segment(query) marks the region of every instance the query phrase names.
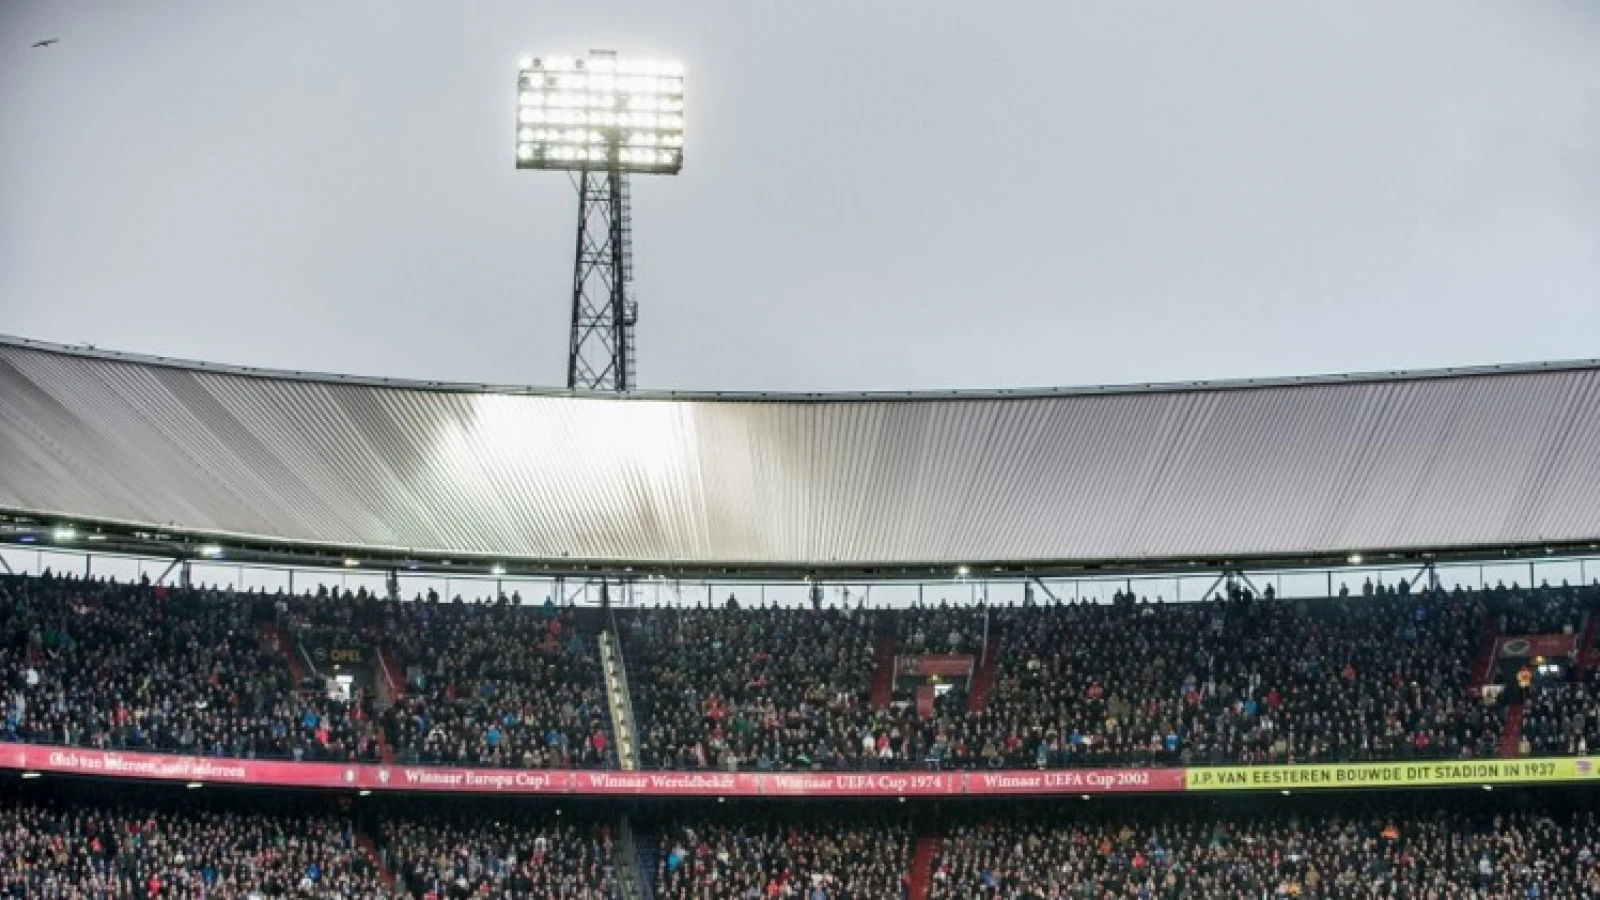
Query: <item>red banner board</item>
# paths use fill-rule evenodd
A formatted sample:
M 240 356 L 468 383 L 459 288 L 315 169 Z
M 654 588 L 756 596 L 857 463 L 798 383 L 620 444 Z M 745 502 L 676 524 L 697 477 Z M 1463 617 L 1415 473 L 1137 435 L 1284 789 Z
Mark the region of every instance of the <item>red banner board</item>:
M 599 796 L 858 797 L 1150 792 L 1183 791 L 1185 780 L 1182 769 L 1072 770 L 955 772 L 763 773 L 579 771 L 563 770 L 473 769 L 421 766 L 306 763 L 115 752 L 37 745 L 0 744 L 0 768 L 31 772 L 221 784 L 358 790 Z
M 960 654 L 923 654 L 904 656 L 900 658 L 897 675 L 906 676 L 931 676 L 950 677 L 970 675 L 974 669 L 975 661 L 973 656 Z
M 1539 657 L 1565 659 L 1571 655 L 1576 645 L 1575 635 L 1565 634 L 1543 634 L 1502 638 L 1499 644 L 1499 655 L 1503 658 L 1530 658 Z
M 968 773 L 967 794 L 976 796 L 1004 794 L 1045 794 L 1068 793 L 1082 794 L 1184 791 L 1186 782 L 1184 769 L 1067 769 L 1055 770 L 977 772 Z

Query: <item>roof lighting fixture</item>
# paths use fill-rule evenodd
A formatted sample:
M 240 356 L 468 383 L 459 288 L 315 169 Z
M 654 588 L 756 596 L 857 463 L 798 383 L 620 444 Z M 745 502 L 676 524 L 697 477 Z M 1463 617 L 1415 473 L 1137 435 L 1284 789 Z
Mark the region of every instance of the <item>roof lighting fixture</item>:
M 71 526 L 57 526 L 53 531 L 53 539 L 59 542 L 69 542 L 75 539 L 77 535 L 76 529 Z

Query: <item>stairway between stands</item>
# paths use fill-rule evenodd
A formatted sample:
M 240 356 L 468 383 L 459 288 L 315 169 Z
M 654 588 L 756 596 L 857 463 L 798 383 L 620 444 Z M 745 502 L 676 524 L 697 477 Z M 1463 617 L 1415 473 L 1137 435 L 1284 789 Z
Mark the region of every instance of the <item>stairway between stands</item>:
M 356 845 L 370 860 L 378 872 L 381 880 L 388 891 L 393 891 L 396 881 L 396 877 L 385 864 L 383 856 L 371 836 L 364 831 L 357 830 L 354 834 L 354 840 Z
M 876 663 L 869 689 L 869 698 L 873 710 L 886 710 L 892 701 L 895 682 L 897 641 L 892 633 L 879 634 L 875 655 Z
M 1591 610 L 1585 614 L 1585 623 L 1580 632 L 1575 675 L 1576 680 L 1583 680 L 1590 670 L 1600 665 L 1600 633 L 1600 611 Z
M 917 840 L 909 878 L 909 900 L 928 900 L 931 891 L 933 872 L 933 865 L 941 844 L 940 836 L 935 832 L 923 832 Z
M 305 671 L 291 640 L 283 632 L 275 622 L 262 622 L 259 627 L 261 634 L 275 646 L 288 664 L 293 681 L 294 688 L 298 691 L 304 683 Z
M 1498 750 L 1498 757 L 1504 759 L 1516 758 L 1520 755 L 1519 751 L 1523 721 L 1525 713 L 1524 704 L 1520 702 L 1509 706 L 1505 709 L 1506 719 Z
M 986 710 L 994 682 L 1002 645 L 999 635 L 991 635 L 988 640 L 981 663 L 975 674 L 969 696 L 969 712 L 980 712 Z
M 1493 676 L 1496 651 L 1500 634 L 1500 617 L 1496 615 L 1486 617 L 1479 650 L 1472 667 L 1469 689 L 1475 696 Z

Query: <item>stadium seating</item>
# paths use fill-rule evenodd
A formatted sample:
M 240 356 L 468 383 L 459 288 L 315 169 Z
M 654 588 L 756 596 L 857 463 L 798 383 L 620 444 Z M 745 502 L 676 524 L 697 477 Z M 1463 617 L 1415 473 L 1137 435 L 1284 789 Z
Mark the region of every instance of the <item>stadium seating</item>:
M 1522 724 L 1522 733 L 1533 756 L 1586 756 L 1600 748 L 1600 671 L 1590 671 L 1584 681 L 1535 684 L 1529 692 Z
M 563 824 L 551 815 L 524 811 L 498 810 L 492 813 L 440 815 L 414 815 L 385 818 L 380 826 L 384 860 L 400 885 L 418 898 L 497 897 L 552 898 L 556 900 L 612 900 L 615 884 L 610 827 L 598 824 Z
M 1310 762 L 1492 755 L 1498 724 L 1493 710 L 1467 695 L 1468 667 L 1486 612 L 1474 594 L 1426 592 L 1415 595 L 1390 594 L 1347 601 L 1281 602 L 1248 597 L 1191 604 L 1148 604 L 1121 597 L 1113 605 L 1068 605 L 999 611 L 1006 642 L 997 684 L 987 713 L 963 724 L 953 764 L 1028 767 Z
M 991 816 L 953 825 L 946 834 L 931 877 L 931 900 L 1135 897 L 1164 898 L 1429 898 L 1583 898 L 1600 896 L 1600 820 L 1591 808 L 1478 805 L 1458 795 L 1452 798 L 1297 807 L 1286 802 L 1274 810 L 1262 804 L 1126 806 L 1112 804 L 1060 814 Z
M 389 896 L 375 863 L 357 848 L 351 819 L 335 814 L 258 813 L 244 796 L 232 803 L 186 804 L 168 801 L 62 802 L 21 798 L 8 793 L 0 801 L 0 896 L 20 898 L 71 897 L 232 897 L 236 898 L 307 897 L 359 900 Z
M 1278 763 L 1483 757 L 1520 751 L 1519 734 L 1529 753 L 1582 754 L 1594 747 L 1600 707 L 1591 660 L 1600 587 L 1414 591 L 1403 585 L 1367 588 L 1367 596 L 1297 601 L 1235 594 L 1203 602 L 1155 604 L 1120 594 L 1114 602 L 891 610 L 784 608 L 620 610 L 618 614 L 644 768 L 730 771 L 1047 768 Z M 296 596 L 126 584 L 53 576 L 0 578 L 0 675 L 6 682 L 0 740 L 288 760 L 367 761 L 528 768 L 603 768 L 617 765 L 594 637 L 607 624 L 596 611 L 517 602 L 386 601 L 367 594 L 316 591 Z M 957 688 L 920 707 L 902 688 L 885 707 L 871 700 L 887 646 L 901 652 L 992 654 L 993 680 L 980 704 Z M 1573 651 L 1523 692 L 1524 663 L 1507 657 L 1480 693 L 1472 670 L 1491 648 L 1484 636 L 1551 628 Z M 332 691 L 327 672 L 306 673 L 306 644 L 353 646 L 399 671 L 391 681 Z
M 876 616 L 858 611 L 771 608 L 761 609 L 655 609 L 627 615 L 622 626 L 644 767 L 678 769 L 776 769 L 853 767 L 861 755 L 860 724 L 871 716 L 867 688 L 875 662 Z
M 375 759 L 369 708 L 298 691 L 282 654 L 264 640 L 256 625 L 272 608 L 225 592 L 131 585 L 55 577 L 12 577 L 0 579 L 0 668 L 11 690 L 0 733 L 6 740 L 206 755 L 317 760 Z
M 824 898 L 828 900 L 899 900 L 905 896 L 914 832 L 904 823 L 863 823 L 857 818 L 792 822 L 776 817 L 758 815 L 748 818 L 705 819 L 668 825 L 661 836 L 654 879 L 656 900 L 744 900 L 748 898 Z
M 388 739 L 401 762 L 532 768 L 558 767 L 599 768 L 615 764 L 606 722 L 606 706 L 597 657 L 576 627 L 574 612 L 503 604 L 442 604 L 435 602 L 394 604 L 379 640 L 391 648 L 408 672 L 406 693 L 382 715 Z

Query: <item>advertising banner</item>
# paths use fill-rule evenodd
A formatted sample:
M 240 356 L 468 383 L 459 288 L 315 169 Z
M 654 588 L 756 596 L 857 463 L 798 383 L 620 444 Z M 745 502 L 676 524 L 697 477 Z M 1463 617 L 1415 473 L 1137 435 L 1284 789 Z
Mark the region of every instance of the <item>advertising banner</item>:
M 0 744 L 0 765 L 6 768 L 27 771 L 190 782 L 337 788 L 360 787 L 362 766 L 321 763 L 286 762 L 179 756 L 160 754 L 111 752 L 88 749 L 37 745 Z
M 1485 760 L 1388 763 L 1360 763 L 1333 765 L 1281 765 L 1197 768 L 1187 770 L 1187 791 L 1209 791 L 1332 789 L 1497 784 L 1515 784 L 1595 780 L 1595 765 L 1589 758 L 1532 758 L 1515 760 Z
M 1018 794 L 1044 795 L 1049 794 L 1094 794 L 1148 792 L 1176 792 L 1185 790 L 1185 769 L 1068 769 L 1056 770 L 977 772 L 967 773 L 967 794 L 976 796 Z
M 1499 645 L 1499 657 L 1504 658 L 1525 658 L 1544 657 L 1548 659 L 1566 659 L 1573 651 L 1576 645 L 1576 637 L 1569 634 L 1545 634 L 1541 635 L 1501 638 Z
M 780 773 L 649 772 L 448 768 L 428 766 L 338 764 L 207 758 L 0 743 L 0 770 L 219 784 L 475 794 L 537 794 L 595 796 L 811 797 L 974 796 L 1374 788 L 1599 781 L 1593 759 L 1586 758 L 1224 767 L 1185 769 L 1093 769 L 944 772 Z
M 974 669 L 975 661 L 973 656 L 958 654 L 925 654 L 904 656 L 900 658 L 898 676 L 931 676 L 950 677 L 970 675 Z

